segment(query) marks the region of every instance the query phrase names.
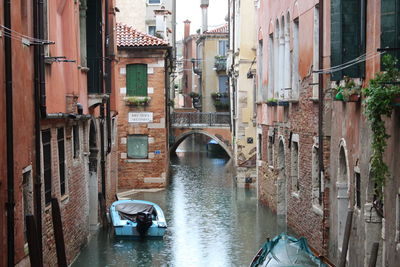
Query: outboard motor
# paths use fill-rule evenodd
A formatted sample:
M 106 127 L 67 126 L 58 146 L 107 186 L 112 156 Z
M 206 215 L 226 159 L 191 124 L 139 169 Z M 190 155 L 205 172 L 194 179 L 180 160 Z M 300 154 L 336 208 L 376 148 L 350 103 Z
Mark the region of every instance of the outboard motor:
M 141 237 L 144 237 L 151 226 L 152 224 L 152 217 L 151 213 L 145 212 L 139 212 L 137 215 L 136 219 L 137 225 L 137 230 Z

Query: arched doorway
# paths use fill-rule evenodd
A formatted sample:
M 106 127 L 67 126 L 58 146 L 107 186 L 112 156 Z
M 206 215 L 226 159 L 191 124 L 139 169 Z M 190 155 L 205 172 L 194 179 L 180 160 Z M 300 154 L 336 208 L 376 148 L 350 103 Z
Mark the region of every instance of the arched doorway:
M 98 174 L 97 170 L 98 162 L 98 152 L 99 150 L 97 144 L 97 136 L 96 125 L 94 119 L 90 120 L 89 139 L 89 152 L 90 150 L 89 159 L 89 189 L 88 187 L 89 193 L 89 218 L 90 230 L 96 230 L 99 224 L 98 217 Z
M 347 214 L 349 207 L 349 171 L 347 155 L 346 148 L 343 140 L 343 144 L 340 147 L 338 162 L 339 164 L 338 169 L 336 186 L 337 190 L 337 197 L 338 209 L 337 213 L 338 241 L 338 247 L 340 251 L 342 246 L 344 235 Z

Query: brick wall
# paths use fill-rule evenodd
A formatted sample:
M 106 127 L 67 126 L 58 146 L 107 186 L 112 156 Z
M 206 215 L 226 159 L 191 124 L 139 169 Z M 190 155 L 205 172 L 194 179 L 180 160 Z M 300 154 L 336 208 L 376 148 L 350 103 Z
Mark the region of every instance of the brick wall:
M 323 208 L 316 209 L 312 203 L 312 181 L 311 177 L 312 163 L 312 151 L 313 145 L 318 145 L 318 103 L 311 101 L 312 97 L 312 87 L 307 85 L 312 82 L 311 77 L 306 77 L 301 84 L 299 101 L 290 103 L 289 107 L 282 107 L 276 106 L 267 108 L 267 116 L 271 118 L 268 114 L 279 114 L 268 121 L 269 125 L 261 124 L 262 134 L 262 150 L 261 161 L 258 166 L 259 170 L 259 184 L 260 200 L 267 205 L 274 211 L 278 211 L 278 201 L 279 199 L 277 182 L 280 176 L 279 149 L 280 139 L 284 144 L 284 171 L 286 182 L 286 202 L 287 206 L 286 210 L 288 226 L 292 228 L 298 236 L 302 236 L 306 237 L 310 245 L 320 252 L 323 252 Z M 293 189 L 291 171 L 291 163 L 292 151 L 289 147 L 290 139 L 294 140 L 294 135 L 298 135 L 298 179 L 299 189 L 297 192 Z M 273 151 L 273 167 L 268 166 L 268 131 L 275 128 Z M 325 162 L 328 162 L 329 154 L 325 154 Z M 324 149 L 329 148 L 329 144 L 324 143 Z M 328 213 L 329 211 L 328 207 L 324 207 Z
M 120 51 L 119 74 L 119 89 L 121 93 L 119 101 L 118 141 L 118 156 L 119 170 L 118 187 L 119 191 L 136 188 L 158 188 L 165 187 L 168 174 L 169 158 L 169 154 L 167 145 L 168 139 L 165 108 L 166 108 L 165 89 L 164 51 L 147 52 L 135 55 L 126 50 L 126 54 Z M 146 106 L 142 107 L 127 106 L 124 100 L 125 92 L 122 88 L 126 88 L 126 64 L 147 64 L 148 68 L 148 95 L 151 99 L 150 103 Z M 149 139 L 148 150 L 148 158 L 144 159 L 129 159 L 127 156 L 127 137 L 131 134 L 138 134 L 147 135 Z M 153 123 L 128 123 L 128 112 L 153 112 Z
M 83 152 L 87 146 L 87 138 L 84 133 L 83 126 L 86 122 L 76 122 L 79 124 L 80 144 L 80 152 L 78 158 L 73 158 L 73 151 L 72 124 L 59 121 L 44 123 L 41 129 L 51 129 L 52 190 L 52 196 L 57 198 L 59 202 L 61 211 L 66 252 L 68 262 L 71 263 L 78 253 L 80 248 L 86 243 L 89 235 L 88 220 L 88 213 L 89 209 L 88 202 L 88 188 L 85 156 Z M 51 205 L 45 206 L 44 197 L 42 201 L 44 209 L 43 216 L 43 242 L 44 266 L 57 266 L 57 260 L 51 212 Z M 62 197 L 60 191 L 59 168 L 57 137 L 57 128 L 65 127 L 65 139 L 66 187 L 66 194 Z M 44 189 L 44 183 L 41 188 Z

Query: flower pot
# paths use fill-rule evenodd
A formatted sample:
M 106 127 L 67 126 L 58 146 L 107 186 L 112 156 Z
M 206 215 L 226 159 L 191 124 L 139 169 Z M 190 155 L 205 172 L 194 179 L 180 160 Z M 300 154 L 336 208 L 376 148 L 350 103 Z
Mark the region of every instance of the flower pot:
M 280 106 L 289 106 L 289 101 L 279 101 L 278 104 Z
M 396 95 L 395 95 L 392 101 L 392 102 L 394 106 L 400 106 L 400 94 Z
M 267 105 L 270 106 L 277 106 L 277 102 L 267 102 Z
M 359 102 L 360 100 L 360 95 L 358 94 L 352 94 L 354 95 L 350 95 L 348 99 L 348 102 Z

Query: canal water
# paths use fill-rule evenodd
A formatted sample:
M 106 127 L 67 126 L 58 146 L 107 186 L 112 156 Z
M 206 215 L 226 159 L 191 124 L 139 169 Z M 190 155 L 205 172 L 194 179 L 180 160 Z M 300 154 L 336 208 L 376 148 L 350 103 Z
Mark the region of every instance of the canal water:
M 131 198 L 148 200 L 159 204 L 164 211 L 168 226 L 167 232 L 162 240 L 149 239 L 145 240 L 116 239 L 107 230 L 100 230 L 83 250 L 72 266 L 76 267 L 85 266 L 229 266 L 248 266 L 256 252 L 268 237 L 273 237 L 284 230 L 284 226 L 277 224 L 278 219 L 274 213 L 257 201 L 255 189 L 238 188 L 235 183 L 235 175 L 233 165 L 229 158 L 216 156 L 207 154 L 204 144 L 200 144 L 196 138 L 190 138 L 179 147 L 178 156 L 171 159 L 171 173 L 170 184 L 166 190 L 155 192 L 141 192 L 134 194 Z

